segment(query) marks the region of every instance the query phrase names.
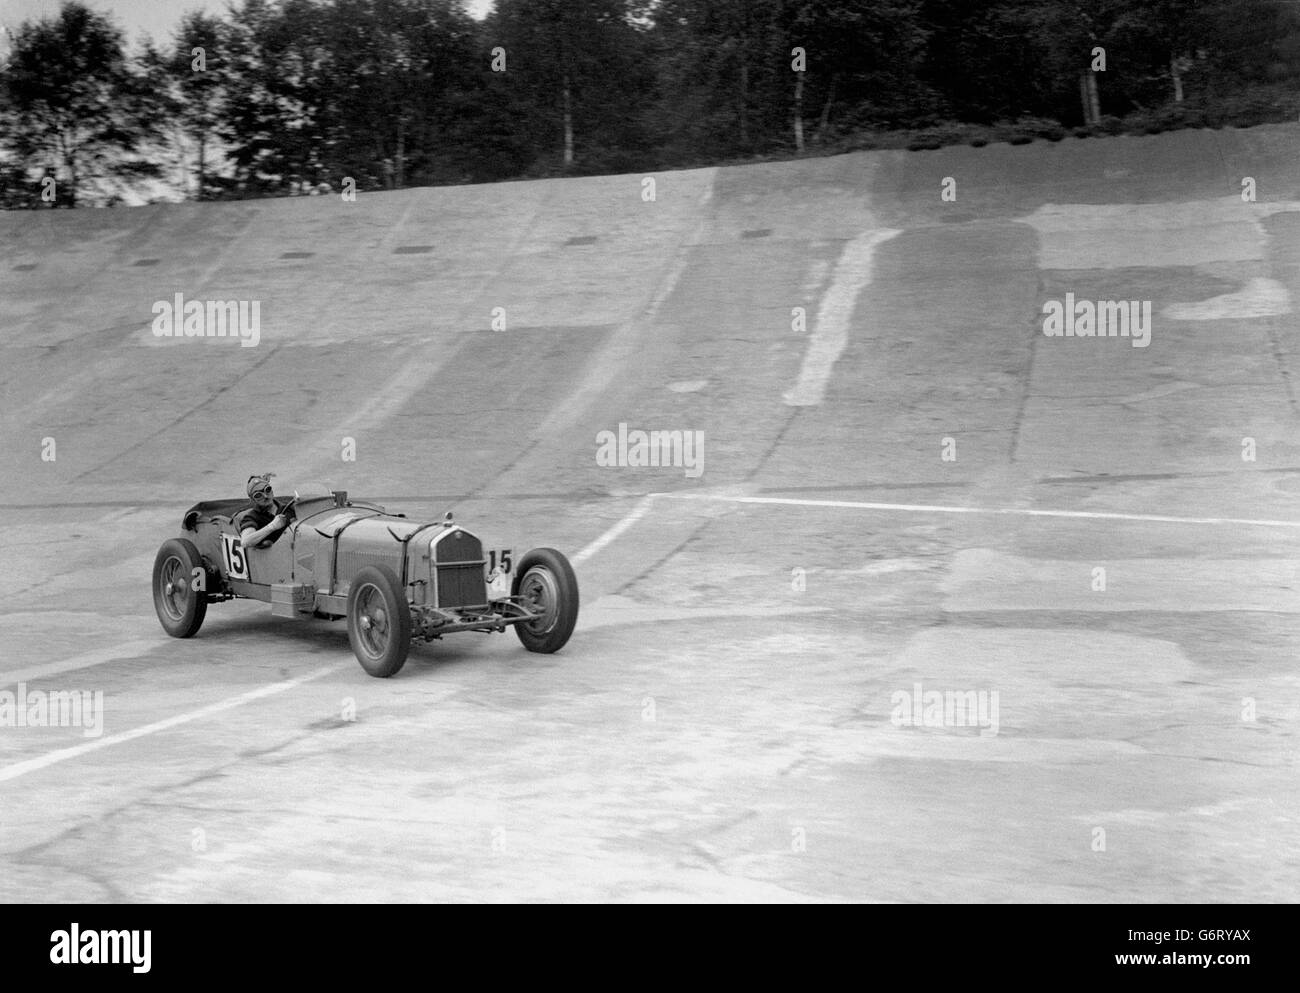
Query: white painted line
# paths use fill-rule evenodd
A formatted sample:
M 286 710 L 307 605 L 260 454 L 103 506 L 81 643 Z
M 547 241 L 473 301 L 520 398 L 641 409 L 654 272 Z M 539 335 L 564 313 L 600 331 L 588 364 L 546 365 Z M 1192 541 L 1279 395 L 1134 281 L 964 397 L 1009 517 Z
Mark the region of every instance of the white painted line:
M 158 647 L 161 639 L 130 641 L 109 648 L 102 648 L 61 661 L 14 671 L 0 672 L 0 687 L 19 682 L 28 682 L 54 675 L 138 656 Z
M 1238 195 L 1230 194 L 1222 197 L 1180 202 L 1085 204 L 1081 203 L 1041 204 L 1033 213 L 1013 219 L 1034 229 L 1037 233 L 1039 269 L 1108 269 L 1128 267 L 1175 267 L 1224 262 L 1268 259 L 1268 235 L 1261 222 L 1275 213 L 1300 210 L 1300 201 L 1243 203 Z
M 1173 303 L 1160 310 L 1160 317 L 1181 321 L 1248 319 L 1286 315 L 1291 313 L 1291 301 L 1286 286 L 1277 280 L 1263 277 L 1253 277 L 1237 291 L 1194 302 Z
M 874 250 L 877 245 L 896 236 L 901 231 L 882 228 L 857 237 L 846 245 L 833 273 L 830 286 L 822 298 L 798 378 L 793 388 L 782 397 L 787 405 L 798 406 L 818 405 L 822 401 L 828 380 L 847 343 L 849 327 L 859 293 L 871 282 Z
M 248 703 L 283 692 L 341 669 L 345 665 L 337 664 L 294 679 L 269 685 L 188 713 L 169 718 L 125 732 L 52 752 L 37 758 L 24 761 L 0 769 L 0 782 L 8 781 L 47 767 L 103 748 L 133 740 L 241 706 Z
M 583 562 L 608 545 L 643 517 L 649 510 L 657 494 L 652 493 L 643 497 L 628 514 L 604 533 L 573 556 L 572 561 L 576 564 Z
M 707 500 L 742 503 L 927 513 L 980 514 L 1178 523 L 1300 528 L 1300 521 L 1206 517 L 1184 517 L 1164 515 L 1031 509 L 1027 508 L 991 508 L 933 505 L 925 505 L 786 498 L 718 495 L 694 493 L 671 493 L 663 492 L 650 495 L 674 499 Z

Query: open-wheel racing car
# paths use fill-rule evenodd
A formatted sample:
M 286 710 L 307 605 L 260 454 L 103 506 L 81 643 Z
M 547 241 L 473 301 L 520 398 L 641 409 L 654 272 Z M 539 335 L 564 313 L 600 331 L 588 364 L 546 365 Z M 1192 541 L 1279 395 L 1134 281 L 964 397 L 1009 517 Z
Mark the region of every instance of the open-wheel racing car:
M 153 567 L 153 597 L 158 618 L 168 634 L 183 639 L 198 632 L 210 603 L 245 597 L 270 603 L 273 617 L 346 619 L 350 645 L 367 674 L 389 677 L 403 668 L 413 637 L 431 640 L 456 631 L 502 632 L 512 626 L 526 650 L 553 654 L 566 644 L 575 626 L 579 603 L 576 578 L 567 557 L 552 548 L 538 548 L 524 554 L 512 570 L 510 549 L 485 553 L 481 539 L 453 522 L 451 513 L 437 523 L 417 523 L 369 502 L 349 501 L 346 491 L 325 490 L 275 500 L 290 522 L 268 548 L 244 548 L 235 529 L 234 515 L 251 505 L 247 499 L 199 502 L 183 514 L 181 536 L 163 542 Z

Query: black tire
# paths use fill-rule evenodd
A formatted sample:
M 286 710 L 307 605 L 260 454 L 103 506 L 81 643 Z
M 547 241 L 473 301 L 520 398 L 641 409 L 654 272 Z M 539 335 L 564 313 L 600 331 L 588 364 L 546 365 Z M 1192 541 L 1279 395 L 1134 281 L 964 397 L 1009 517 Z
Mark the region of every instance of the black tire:
M 412 634 L 412 624 L 410 608 L 397 576 L 387 566 L 369 566 L 360 570 L 352 581 L 348 598 L 347 624 L 350 644 L 360 664 L 369 675 L 379 678 L 387 678 L 398 672 L 407 660 Z
M 186 638 L 193 636 L 200 628 L 206 615 L 207 595 L 206 590 L 194 590 L 192 582 L 195 568 L 204 569 L 205 586 L 209 579 L 197 548 L 188 539 L 168 539 L 158 550 L 153 569 L 153 596 L 156 612 L 164 630 L 173 637 Z
M 515 624 L 514 629 L 525 648 L 532 652 L 548 654 L 556 652 L 567 643 L 575 627 L 579 606 L 579 595 L 576 577 L 567 558 L 554 548 L 539 548 L 527 552 L 519 562 L 512 584 L 512 596 L 523 596 L 543 611 L 543 616 L 534 621 Z

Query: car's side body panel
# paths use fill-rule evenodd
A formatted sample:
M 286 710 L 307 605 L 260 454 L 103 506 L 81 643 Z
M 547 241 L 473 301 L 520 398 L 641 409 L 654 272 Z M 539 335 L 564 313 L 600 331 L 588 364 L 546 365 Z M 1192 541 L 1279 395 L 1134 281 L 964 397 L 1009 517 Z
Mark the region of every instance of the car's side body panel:
M 255 584 L 240 580 L 228 580 L 229 592 L 235 596 L 267 602 L 271 602 L 271 587 Z
M 330 593 L 330 581 L 333 571 L 334 540 L 332 534 L 322 534 L 316 520 L 298 525 L 294 530 L 292 552 L 294 582 L 313 584 L 320 593 L 326 594 Z
M 402 579 L 405 540 L 417 527 L 406 520 L 382 516 L 357 519 L 344 527 L 334 536 L 335 558 L 332 589 L 326 591 L 345 596 L 349 593 L 352 581 L 358 572 L 367 566 L 387 566 Z

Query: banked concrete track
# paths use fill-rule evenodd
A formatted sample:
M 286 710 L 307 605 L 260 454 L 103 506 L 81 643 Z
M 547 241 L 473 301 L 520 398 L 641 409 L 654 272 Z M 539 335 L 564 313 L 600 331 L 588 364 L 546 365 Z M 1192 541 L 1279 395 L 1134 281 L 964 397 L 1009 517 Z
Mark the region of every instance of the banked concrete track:
M 1295 312 L 1300 295 L 1300 129 L 1283 127 L 917 153 L 883 153 L 655 175 L 652 201 L 642 175 L 323 198 L 0 216 L 0 507 L 0 690 L 103 692 L 103 728 L 0 727 L 0 896 L 7 900 L 1294 900 L 1299 889 L 1295 722 L 1300 711 Z M 154 552 L 194 500 L 238 495 L 248 474 L 268 469 L 284 488 L 317 478 L 417 516 L 451 511 L 497 547 L 559 546 L 576 558 L 584 600 L 578 631 L 562 654 L 529 657 L 512 637 L 465 636 L 418 648 L 395 680 L 369 680 L 352 659 L 341 624 L 275 622 L 259 604 L 219 604 L 193 640 L 166 639 L 153 616 L 148 578 Z M 151 307 L 175 297 L 259 301 L 260 342 L 154 337 Z M 1151 341 L 1043 336 L 1043 303 L 1073 298 L 1151 302 Z M 703 432 L 703 469 L 598 465 L 597 434 L 634 429 Z M 983 721 L 929 723 L 909 703 L 917 692 L 984 694 Z

